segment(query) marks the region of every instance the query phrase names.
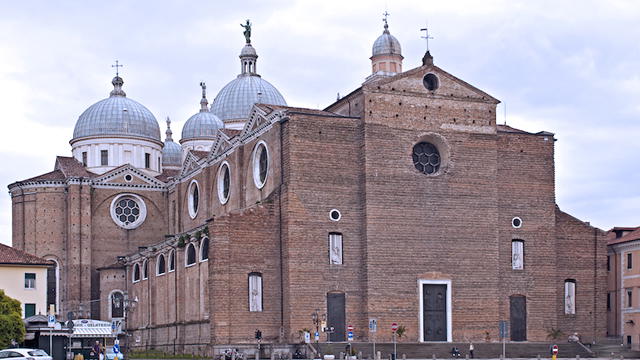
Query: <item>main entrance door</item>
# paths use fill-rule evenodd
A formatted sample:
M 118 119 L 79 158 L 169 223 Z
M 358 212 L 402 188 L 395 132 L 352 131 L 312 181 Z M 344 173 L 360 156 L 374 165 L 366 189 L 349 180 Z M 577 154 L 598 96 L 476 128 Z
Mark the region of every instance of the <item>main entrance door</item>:
M 327 293 L 327 327 L 334 327 L 334 332 L 329 334 L 329 341 L 345 341 L 345 293 Z
M 424 341 L 447 341 L 447 285 L 441 284 L 424 284 L 422 289 L 423 293 L 423 337 Z
M 512 341 L 527 341 L 526 320 L 526 297 L 521 295 L 514 295 L 510 297 L 510 316 L 511 338 Z

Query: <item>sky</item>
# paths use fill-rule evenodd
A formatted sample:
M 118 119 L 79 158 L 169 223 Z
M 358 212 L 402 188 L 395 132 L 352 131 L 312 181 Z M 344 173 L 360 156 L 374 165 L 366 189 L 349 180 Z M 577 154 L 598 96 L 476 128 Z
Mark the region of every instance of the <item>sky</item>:
M 433 39 L 428 43 L 436 65 L 501 100 L 496 121 L 531 132 L 546 131 L 556 133 L 556 200 L 561 209 L 606 231 L 614 226 L 640 226 L 640 27 L 640 1 L 530 1 L 494 0 L 476 1 L 386 0 L 345 1 L 327 0 L 161 1 L 72 1 L 0 0 L 0 160 L 0 183 L 6 191 L 0 197 L 0 243 L 11 243 L 11 201 L 6 185 L 53 170 L 56 155 L 71 156 L 70 141 L 77 118 L 87 107 L 109 95 L 115 59 L 125 66 L 120 71 L 127 95 L 148 107 L 159 121 L 164 135 L 164 119 L 170 115 L 176 140 L 185 121 L 199 109 L 200 81 L 206 81 L 210 103 L 224 85 L 235 78 L 240 70 L 238 55 L 245 42 L 240 24 L 249 18 L 253 24 L 252 43 L 258 53 L 257 71 L 281 91 L 290 106 L 322 108 L 358 87 L 370 72 L 371 45 L 383 30 L 382 12 L 389 11 L 389 30 L 402 44 L 405 71 L 420 66 L 426 45 L 419 28 L 427 26 Z

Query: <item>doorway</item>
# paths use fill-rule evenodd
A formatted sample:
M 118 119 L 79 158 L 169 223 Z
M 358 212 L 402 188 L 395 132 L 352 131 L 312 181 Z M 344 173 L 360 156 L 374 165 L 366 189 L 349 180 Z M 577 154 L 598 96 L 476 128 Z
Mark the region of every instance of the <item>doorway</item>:
M 327 327 L 333 327 L 334 329 L 333 333 L 329 333 L 329 341 L 334 342 L 345 341 L 345 322 L 346 318 L 345 307 L 345 294 L 340 292 L 327 294 Z
M 526 319 L 527 315 L 526 306 L 526 297 L 522 295 L 511 295 L 510 298 L 510 317 L 511 337 L 511 341 L 527 341 L 527 330 Z

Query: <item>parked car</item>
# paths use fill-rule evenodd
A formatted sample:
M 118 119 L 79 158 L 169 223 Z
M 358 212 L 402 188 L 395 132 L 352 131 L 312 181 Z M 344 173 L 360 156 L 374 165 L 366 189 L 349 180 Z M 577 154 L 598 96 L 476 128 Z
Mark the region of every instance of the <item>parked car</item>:
M 18 348 L 13 348 L 11 349 L 6 349 L 0 350 L 0 359 L 23 360 L 52 360 L 52 357 L 48 355 L 45 351 L 40 349 Z
M 104 360 L 114 360 L 117 355 L 118 360 L 124 360 L 125 358 L 122 352 L 114 353 L 112 348 L 107 348 L 106 351 L 105 356 L 106 354 L 106 359 Z

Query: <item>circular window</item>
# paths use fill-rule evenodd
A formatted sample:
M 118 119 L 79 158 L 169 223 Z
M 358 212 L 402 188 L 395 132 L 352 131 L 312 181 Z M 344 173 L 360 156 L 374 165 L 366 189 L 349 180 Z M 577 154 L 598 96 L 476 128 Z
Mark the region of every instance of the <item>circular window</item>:
M 331 220 L 334 221 L 338 221 L 341 219 L 341 215 L 340 211 L 336 209 L 332 209 L 329 214 Z
M 423 80 L 423 84 L 426 89 L 430 91 L 435 91 L 439 86 L 439 81 L 438 77 L 434 74 L 433 73 L 429 73 L 424 76 Z
M 119 226 L 126 229 L 132 229 L 136 228 L 143 223 L 146 217 L 146 207 L 144 201 L 139 196 L 132 194 L 123 194 L 116 197 L 112 200 L 110 211 L 113 221 Z
M 268 172 L 268 151 L 265 143 L 262 140 L 256 147 L 253 156 L 253 176 L 254 182 L 257 188 L 262 188 L 265 184 L 267 178 Z
M 219 199 L 222 204 L 226 204 L 229 198 L 230 188 L 230 171 L 228 163 L 224 162 L 220 167 L 218 172 L 217 179 L 217 185 L 218 195 Z
M 199 189 L 198 184 L 196 180 L 192 180 L 189 186 L 188 195 L 188 206 L 189 214 L 191 218 L 195 218 L 197 214 L 199 206 Z
M 124 176 L 125 181 L 127 182 L 131 182 L 133 179 L 132 175 L 128 174 Z
M 515 228 L 520 228 L 522 225 L 522 219 L 518 217 L 514 217 L 512 220 L 512 226 Z
M 435 173 L 439 170 L 441 163 L 441 159 L 440 154 L 436 146 L 430 143 L 426 142 L 420 142 L 413 147 L 413 152 L 412 156 L 414 165 L 417 170 L 424 174 L 430 175 Z

